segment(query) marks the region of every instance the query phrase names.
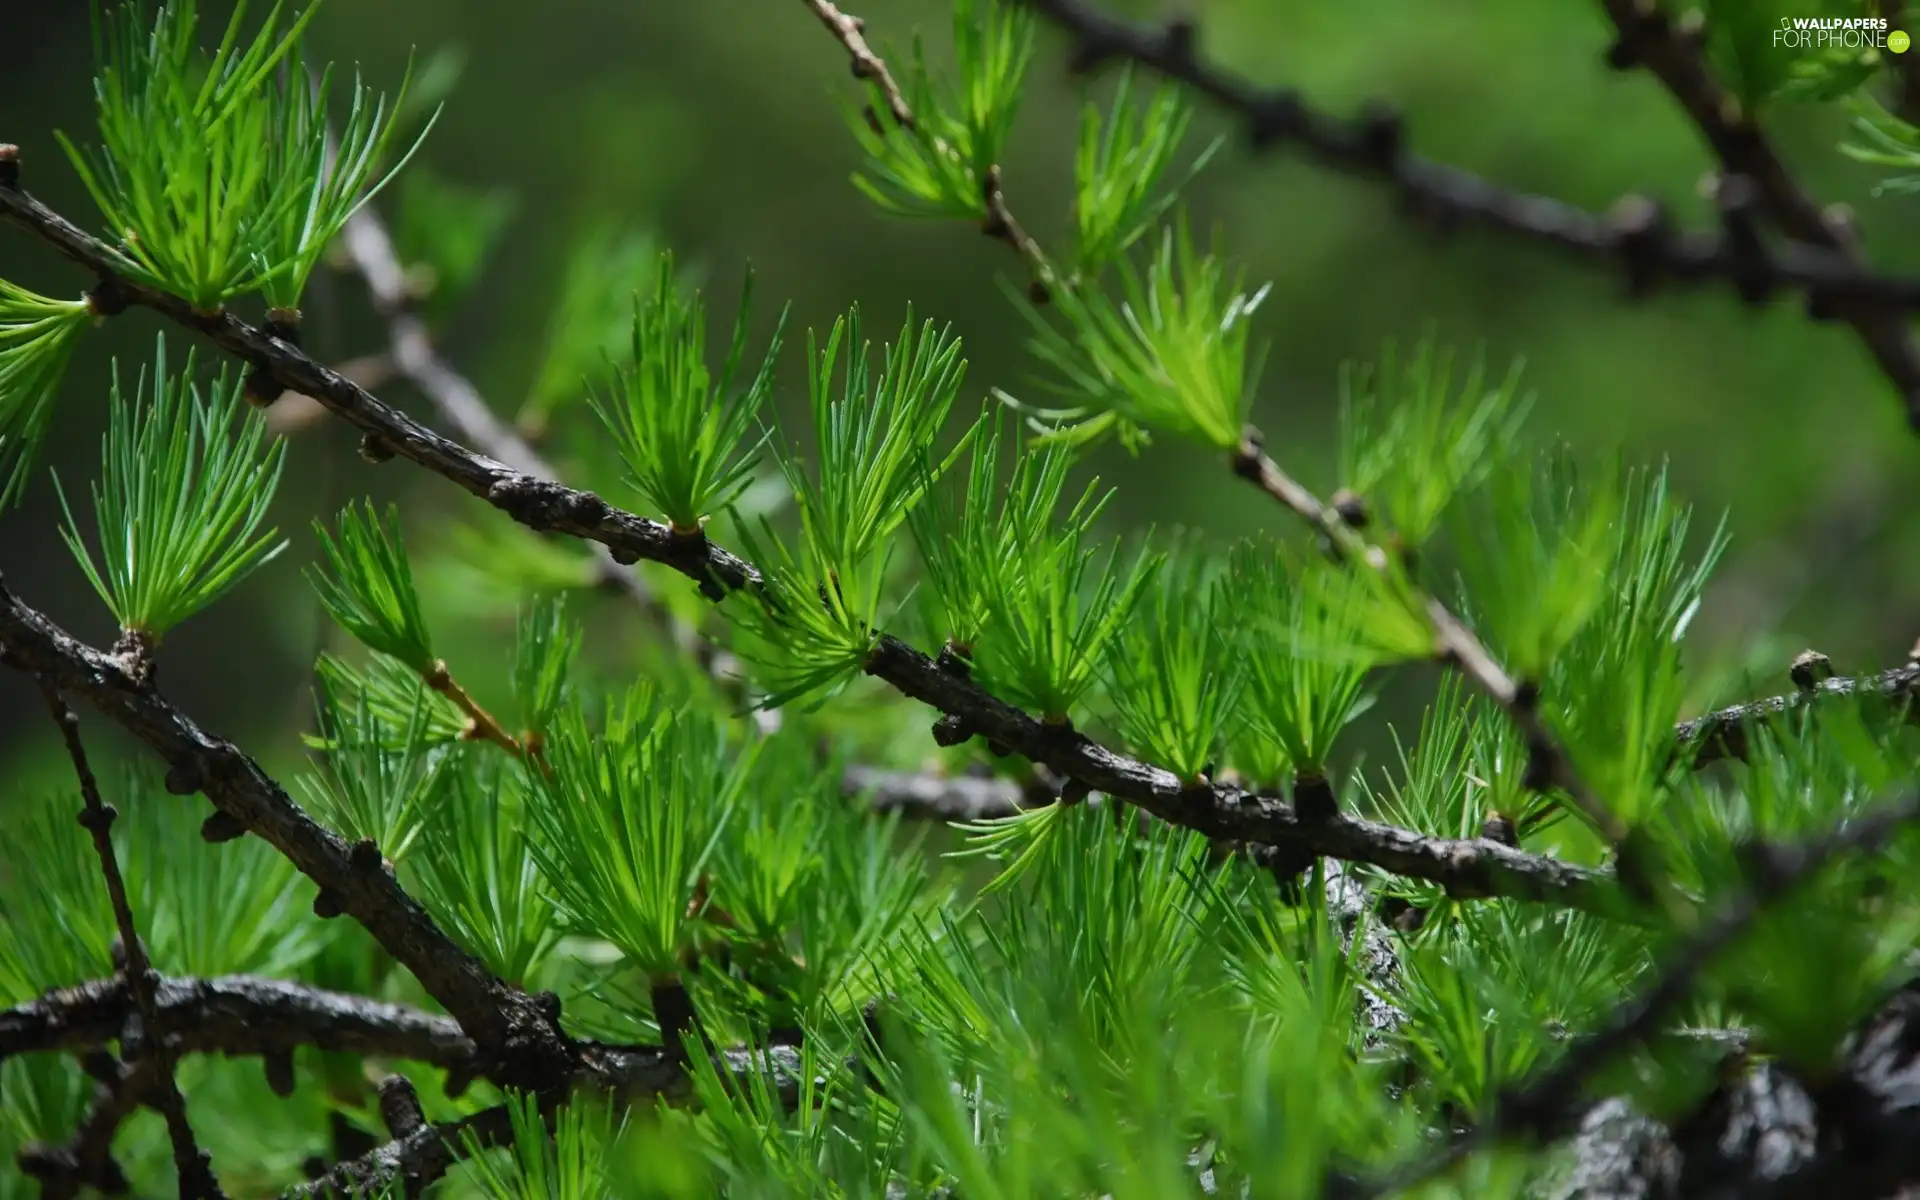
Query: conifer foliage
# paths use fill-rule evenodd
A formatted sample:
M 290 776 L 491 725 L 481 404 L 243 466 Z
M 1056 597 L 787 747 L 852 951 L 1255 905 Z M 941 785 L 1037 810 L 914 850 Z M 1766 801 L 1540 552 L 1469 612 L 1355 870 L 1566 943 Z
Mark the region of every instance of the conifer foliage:
M 481 279 L 509 200 L 407 165 L 453 81 L 442 60 L 385 93 L 305 58 L 309 5 L 202 26 L 193 0 L 102 0 L 96 18 L 98 129 L 0 147 L 0 217 L 83 269 L 87 291 L 55 299 L 0 281 L 0 504 L 35 483 L 47 429 L 86 398 L 61 383 L 94 323 L 143 307 L 165 320 L 151 360 L 117 365 L 98 474 L 58 485 L 66 542 L 122 636 L 89 647 L 0 582 L 0 664 L 41 690 L 75 774 L 71 786 L 7 799 L 0 865 L 0 1196 L 111 1194 L 531 1197 L 1402 1197 L 1889 1195 L 1920 1181 L 1915 1095 L 1920 818 L 1907 706 L 1920 665 L 1849 679 L 1802 655 L 1790 691 L 1684 719 L 1702 700 L 1686 637 L 1725 539 L 1650 467 L 1584 455 L 1530 428 L 1520 374 L 1426 338 L 1346 374 L 1338 460 L 1306 463 L 1255 428 L 1266 288 L 1190 227 L 1180 191 L 1222 147 L 1189 142 L 1195 95 L 1245 119 L 1257 152 L 1282 144 L 1394 190 L 1420 212 L 1481 222 L 1624 270 L 1635 288 L 1726 285 L 1754 303 L 1786 291 L 1855 329 L 1910 407 L 1920 403 L 1920 356 L 1905 328 L 1920 282 L 1875 272 L 1783 169 L 1758 120 L 1789 98 L 1852 105 L 1863 144 L 1842 149 L 1910 180 L 1920 133 L 1875 94 L 1895 68 L 1869 50 L 1758 72 L 1769 27 L 1714 6 L 1705 24 L 1610 0 L 1613 69 L 1653 71 L 1721 154 L 1721 230 L 1677 231 L 1631 200 L 1603 219 L 1416 158 L 1384 109 L 1347 121 L 1225 75 L 1198 54 L 1192 25 L 1131 26 L 1074 0 L 953 0 L 953 57 L 876 50 L 865 24 L 824 0 L 801 0 L 856 67 L 857 189 L 885 216 L 973 222 L 1016 254 L 1033 375 L 981 381 L 937 310 L 877 329 L 854 306 L 826 328 L 756 338 L 749 304 L 712 332 L 706 302 L 640 231 L 593 230 L 568 271 L 537 383 L 509 424 L 433 349 L 433 329 Z M 166 643 L 278 554 L 297 555 L 337 636 L 315 664 L 308 767 L 282 781 L 165 696 Z M 260 411 L 297 391 L 359 430 L 368 467 L 399 458 L 470 493 L 467 509 L 408 542 L 414 514 L 357 498 L 291 540 L 266 525 L 290 441 Z M 1017 221 L 1002 158 L 1046 27 L 1065 31 L 1083 74 L 1117 66 L 1118 87 L 1087 91 L 1063 243 L 1047 247 Z M 1213 455 L 1270 527 L 1238 542 L 1201 529 L 1115 533 L 1089 450 L 1183 440 Z M 340 245 L 392 330 L 391 372 L 431 404 L 444 436 L 301 349 L 301 295 Z M 1389 678 L 1438 681 L 1388 761 L 1353 763 L 1353 736 Z M 64 156 L 99 211 L 69 221 L 25 190 Z M 611 603 L 658 635 L 632 659 L 593 614 Z M 460 626 L 500 621 L 511 643 L 479 652 Z M 368 202 L 398 177 L 396 238 Z M 109 763 L 107 724 L 141 748 Z

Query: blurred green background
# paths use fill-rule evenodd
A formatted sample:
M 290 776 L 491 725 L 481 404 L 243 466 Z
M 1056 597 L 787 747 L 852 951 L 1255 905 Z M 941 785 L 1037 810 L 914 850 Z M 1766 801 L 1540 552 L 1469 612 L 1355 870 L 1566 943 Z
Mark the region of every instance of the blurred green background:
M 1255 415 L 1276 458 L 1317 488 L 1331 488 L 1339 366 L 1428 329 L 1467 351 L 1482 345 L 1495 372 L 1523 356 L 1536 437 L 1670 465 L 1677 491 L 1700 509 L 1702 535 L 1724 511 L 1733 543 L 1693 630 L 1703 668 L 1760 671 L 1750 686 L 1781 686 L 1791 653 L 1812 644 L 1849 672 L 1897 665 L 1920 632 L 1916 453 L 1895 398 L 1847 328 L 1810 325 L 1789 301 L 1754 313 L 1723 291 L 1676 293 L 1628 306 L 1617 279 L 1536 247 L 1469 231 L 1441 241 L 1402 223 L 1381 191 L 1277 155 L 1255 158 L 1234 138 L 1189 192 L 1195 224 L 1272 291 L 1258 324 L 1271 349 Z M 511 191 L 518 208 L 483 278 L 445 328 L 444 351 L 507 413 L 534 382 L 563 262 L 585 229 L 602 220 L 651 231 L 707 284 L 717 322 L 731 312 L 746 265 L 758 274 L 757 340 L 792 302 L 779 396 L 790 414 L 804 401 L 803 337 L 858 302 L 876 338 L 893 332 L 907 309 L 952 323 L 967 345 L 969 404 L 995 385 L 1035 399 L 1021 323 L 998 281 L 1019 276 L 1016 259 L 969 227 L 899 221 L 877 211 L 848 182 L 859 158 L 846 116 L 860 98 L 842 51 L 799 0 L 327 0 L 313 28 L 313 50 L 391 90 L 413 52 L 459 49 L 465 73 L 417 162 L 443 180 Z M 1206 51 L 1250 78 L 1296 84 L 1337 112 L 1378 96 L 1404 109 L 1417 152 L 1597 209 L 1637 189 L 1702 219 L 1695 185 L 1712 162 L 1676 107 L 1650 78 L 1603 68 L 1609 29 L 1596 4 L 1497 0 L 1459 6 L 1221 0 L 1197 4 Z M 195 717 L 273 762 L 296 752 L 313 653 L 325 640 L 302 568 L 315 558 L 310 522 L 362 493 L 471 514 L 477 503 L 405 463 L 369 467 L 337 421 L 297 431 L 276 515 L 293 546 L 233 596 L 168 638 L 160 682 Z M 84 226 L 99 224 L 51 134 L 92 140 L 87 3 L 13 0 L 0 6 L 0 139 L 22 145 L 27 187 Z M 1045 245 L 1067 229 L 1072 147 L 1081 96 L 1108 94 L 1112 77 L 1085 86 L 1065 75 L 1066 44 L 1045 28 L 1005 176 L 1010 206 Z M 1115 519 L 1232 534 L 1289 523 L 1204 454 L 1161 444 L 1135 460 L 1113 451 L 1099 466 L 1120 488 Z M 12 589 L 80 636 L 104 646 L 114 630 L 58 536 L 58 502 L 44 471 L 23 508 L 0 517 L 0 567 Z M 1785 110 L 1771 126 L 1821 197 L 1853 203 L 1881 264 L 1914 268 L 1913 199 L 1872 194 L 1879 173 L 1835 153 L 1847 130 L 1838 112 Z M 149 359 L 156 321 L 136 312 L 89 336 L 68 379 L 46 460 L 74 490 L 96 472 L 110 357 Z M 307 302 L 309 348 L 336 363 L 381 349 L 382 332 L 355 277 L 323 272 Z M 49 726 L 22 678 L 0 674 L 0 749 L 13 780 L 54 779 Z M 852 6 L 897 64 L 917 28 L 939 62 L 949 41 L 945 0 L 867 0 Z M 0 230 L 0 275 L 52 295 L 72 294 L 87 282 L 16 230 Z M 506 651 L 510 625 L 472 627 L 466 644 Z M 1191 148 L 1232 125 L 1202 107 Z M 431 410 L 402 384 L 378 390 L 422 418 Z M 434 523 L 416 519 L 415 549 L 431 555 Z

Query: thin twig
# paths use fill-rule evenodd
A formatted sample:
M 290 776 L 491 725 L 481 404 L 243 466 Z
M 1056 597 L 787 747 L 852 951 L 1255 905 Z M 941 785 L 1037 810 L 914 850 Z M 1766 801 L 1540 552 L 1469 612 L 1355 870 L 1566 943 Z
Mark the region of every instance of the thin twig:
M 1385 1183 L 1370 1194 L 1378 1195 L 1408 1190 L 1457 1164 L 1475 1151 L 1516 1136 L 1555 1138 L 1575 1116 L 1582 1092 L 1601 1069 L 1631 1047 L 1647 1039 L 1690 993 L 1702 972 L 1767 910 L 1840 855 L 1875 849 L 1903 827 L 1920 820 L 1920 791 L 1847 821 L 1825 836 L 1802 844 L 1752 847 L 1749 887 L 1704 920 L 1649 987 L 1597 1031 L 1575 1043 L 1562 1058 L 1521 1087 L 1502 1096 L 1489 1120 L 1429 1163 Z
M 1538 710 L 1537 691 L 1515 682 L 1464 623 L 1436 599 L 1429 602 L 1430 617 L 1436 632 L 1436 656 L 1460 670 L 1512 717 L 1534 756 L 1534 778 L 1541 787 L 1558 787 L 1566 791 L 1612 842 L 1619 843 L 1627 830 L 1574 771 L 1570 758 L 1546 726 Z M 1235 462 L 1236 471 L 1331 536 L 1355 541 L 1343 520 L 1260 452 L 1258 435 L 1251 431 Z M 871 81 L 890 98 L 897 122 L 912 129 L 912 115 L 885 65 L 863 40 L 864 24 L 821 0 L 804 0 L 847 48 L 857 77 Z M 1368 548 L 1366 559 L 1379 565 L 1385 561 L 1380 551 Z M 997 169 L 987 189 L 990 197 L 999 195 Z M 1190 46 L 1173 47 L 1190 57 Z
M 854 77 L 878 89 L 893 125 L 912 136 L 925 139 L 935 153 L 958 161 L 958 151 L 923 128 L 882 58 L 874 51 L 864 37 L 865 20 L 845 13 L 827 0 L 801 0 L 846 49 Z M 1037 302 L 1045 300 L 1056 276 L 1038 241 L 1026 232 L 1006 202 L 1000 166 L 990 166 L 979 184 L 984 211 L 981 220 L 981 232 L 1007 245 L 1023 259 L 1030 276 L 1030 296 Z M 885 128 L 877 113 L 869 111 L 869 121 L 877 131 Z
M 464 736 L 471 740 L 487 741 L 505 750 L 516 757 L 524 757 L 528 752 L 527 747 L 504 728 L 496 718 L 475 700 L 469 692 L 453 678 L 444 661 L 436 661 L 424 678 L 428 687 L 446 698 L 466 717 L 468 725 Z
M 1426 611 L 1435 634 L 1435 659 L 1460 672 L 1507 715 L 1525 739 L 1529 755 L 1528 780 L 1538 791 L 1557 787 L 1570 796 L 1607 840 L 1618 846 L 1628 834 L 1625 826 L 1575 770 L 1570 755 L 1542 718 L 1538 685 L 1513 679 L 1469 627 L 1436 597 L 1425 596 Z M 1390 564 L 1385 549 L 1369 544 L 1339 513 L 1286 473 L 1263 452 L 1259 432 L 1249 429 L 1231 463 L 1234 472 L 1314 526 L 1344 559 L 1365 564 L 1369 569 L 1386 570 Z
M 908 129 L 917 128 L 917 121 L 902 91 L 891 75 L 885 63 L 870 47 L 864 37 L 865 20 L 844 13 L 828 0 L 802 0 L 806 5 L 846 49 L 855 78 L 872 84 L 881 90 L 894 123 Z
M 138 1009 L 138 1022 L 127 1021 L 120 1035 L 122 1057 L 134 1063 L 146 1056 L 156 1063 L 158 1105 L 165 1118 L 177 1170 L 181 1197 L 191 1200 L 225 1200 L 209 1156 L 198 1147 L 174 1073 L 173 1059 L 161 1030 L 160 1012 L 154 996 L 160 976 L 152 967 L 136 924 L 110 833 L 118 811 L 103 802 L 80 735 L 77 718 L 54 684 L 43 676 L 38 681 L 50 713 L 59 728 L 79 784 L 84 806 L 80 821 L 90 834 L 98 856 L 118 930 L 123 975 Z

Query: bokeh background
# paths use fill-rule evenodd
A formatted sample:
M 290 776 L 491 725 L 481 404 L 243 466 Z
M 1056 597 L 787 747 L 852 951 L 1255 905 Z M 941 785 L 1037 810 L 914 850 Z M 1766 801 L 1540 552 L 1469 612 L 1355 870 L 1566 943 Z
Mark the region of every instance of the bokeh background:
M 1257 326 L 1271 346 L 1255 415 L 1277 457 L 1315 487 L 1331 488 L 1339 368 L 1430 329 L 1499 370 L 1524 357 L 1534 436 L 1670 466 L 1675 489 L 1699 508 L 1702 533 L 1724 514 L 1732 545 L 1692 633 L 1705 678 L 1779 687 L 1792 653 L 1811 644 L 1853 672 L 1898 664 L 1920 631 L 1916 442 L 1892 394 L 1848 329 L 1808 324 L 1791 302 L 1752 312 L 1724 292 L 1673 293 L 1628 306 L 1617 279 L 1536 247 L 1469 231 L 1441 241 L 1403 223 L 1379 190 L 1231 140 L 1189 193 L 1195 224 L 1272 291 Z M 969 405 L 994 386 L 1034 396 L 1022 325 L 1000 283 L 1020 276 L 1016 259 L 966 226 L 902 221 L 881 213 L 849 184 L 860 157 L 846 117 L 860 97 L 843 52 L 799 0 L 327 0 L 313 27 L 313 49 L 391 89 L 412 54 L 454 48 L 464 59 L 463 77 L 417 161 L 437 178 L 512 195 L 516 208 L 484 276 L 444 326 L 443 349 L 508 414 L 536 383 L 563 263 L 584 231 L 603 221 L 651 233 L 703 281 L 723 320 L 749 263 L 758 279 L 757 337 L 764 338 L 780 303 L 792 304 L 779 400 L 792 413 L 804 402 L 803 337 L 857 302 L 877 337 L 896 330 L 907 308 L 952 324 L 967 344 Z M 1596 209 L 1641 190 L 1701 219 L 1696 183 L 1712 164 L 1698 138 L 1652 79 L 1603 68 L 1608 28 L 1596 4 L 1495 0 L 1474 4 L 1195 2 L 1207 53 L 1256 80 L 1294 83 L 1337 112 L 1380 97 L 1405 110 L 1416 151 Z M 474 502 L 407 464 L 365 465 L 349 432 L 325 419 L 295 431 L 275 518 L 292 546 L 234 596 L 168 638 L 161 683 L 190 712 L 273 762 L 297 753 L 313 656 L 326 637 L 302 569 L 315 559 L 311 522 L 357 494 L 405 502 L 417 550 L 432 555 L 437 508 L 472 513 Z M 28 187 L 86 226 L 99 224 L 52 137 L 56 129 L 90 140 L 88 5 L 80 0 L 0 0 L 0 139 L 22 145 Z M 1064 41 L 1045 28 L 1005 174 L 1011 207 L 1046 245 L 1067 230 L 1072 145 L 1083 95 L 1106 96 L 1112 80 L 1070 80 Z M 1119 490 L 1116 525 L 1195 526 L 1224 536 L 1287 523 L 1206 455 L 1170 444 L 1098 464 Z M 0 515 L 0 570 L 23 597 L 96 645 L 112 640 L 110 621 L 59 538 L 56 493 L 43 471 L 22 508 Z M 1873 191 L 1883 172 L 1844 159 L 1842 114 L 1784 109 L 1771 125 L 1819 195 L 1852 204 L 1882 264 L 1914 267 L 1913 198 Z M 110 358 L 149 359 L 156 321 L 134 312 L 89 336 L 67 380 L 46 461 L 74 491 L 96 473 Z M 336 363 L 379 350 L 383 335 L 354 276 L 323 273 L 308 301 L 308 346 Z M 0 675 L 0 775 L 23 786 L 61 771 L 38 700 L 17 675 Z M 937 62 L 949 46 L 947 0 L 860 0 L 870 36 L 898 62 L 916 29 Z M 87 283 L 19 232 L 0 228 L 0 275 L 54 295 Z M 466 645 L 504 650 L 511 627 L 480 620 L 456 626 Z M 1219 113 L 1201 108 L 1190 147 L 1233 128 Z M 379 390 L 423 418 L 429 407 L 399 383 Z

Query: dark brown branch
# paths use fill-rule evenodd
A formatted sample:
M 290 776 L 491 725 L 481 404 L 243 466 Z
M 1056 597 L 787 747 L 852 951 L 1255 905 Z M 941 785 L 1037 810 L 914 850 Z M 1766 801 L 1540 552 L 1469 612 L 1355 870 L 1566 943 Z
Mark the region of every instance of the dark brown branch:
M 266 423 L 269 431 L 280 436 L 291 436 L 312 425 L 327 414 L 327 409 L 317 401 L 301 393 L 288 392 L 275 402 L 267 414 Z M 366 389 L 382 388 L 398 374 L 388 354 L 379 353 L 350 359 L 336 364 L 337 371 Z
M 160 975 L 151 965 L 138 930 L 110 834 L 118 811 L 103 801 L 80 735 L 77 718 L 54 684 L 41 675 L 39 683 L 50 712 L 61 734 L 79 784 L 84 807 L 79 821 L 90 833 L 100 863 L 118 931 L 117 943 L 123 960 L 122 978 L 137 1011 L 125 1014 L 114 1036 L 120 1041 L 121 1055 L 129 1064 L 151 1059 L 155 1067 L 157 1104 L 164 1117 L 172 1147 L 182 1200 L 225 1200 L 209 1156 L 198 1147 L 175 1076 L 173 1056 L 163 1037 L 155 1035 L 161 1021 L 155 995 Z
M 1132 803 L 1161 819 L 1217 839 L 1296 847 L 1308 853 L 1370 864 L 1386 871 L 1437 882 L 1459 897 L 1509 896 L 1617 914 L 1620 905 L 1608 874 L 1516 850 L 1487 839 L 1443 839 L 1338 813 L 1328 820 L 1307 820 L 1284 801 L 1227 784 L 1191 785 L 1172 772 L 1116 752 L 1075 731 L 1050 726 L 984 691 L 977 683 L 942 668 L 935 659 L 891 636 L 880 636 L 865 669 L 903 693 L 959 719 L 973 733 L 1098 792 Z
M 1173 823 L 1231 840 L 1290 845 L 1437 882 L 1460 896 L 1504 895 L 1610 911 L 1616 906 L 1610 876 L 1479 839 L 1441 840 L 1363 820 L 1306 821 L 1282 801 L 1224 785 L 1192 789 L 1166 771 L 1037 722 L 898 639 L 881 636 L 868 660 L 866 672 L 951 716 L 971 730 L 1088 787 L 1131 802 Z M 479 495 L 530 527 L 564 532 L 667 565 L 700 583 L 711 598 L 760 585 L 758 569 L 705 539 L 675 538 L 665 526 L 611 506 L 597 496 L 517 472 L 421 426 L 307 356 L 298 346 L 267 335 L 229 314 L 207 317 L 167 292 L 121 281 L 113 272 L 113 252 L 21 192 L 0 190 L 0 212 L 107 279 L 109 289 L 181 323 L 385 440 L 392 450 Z M 384 922 L 375 935 L 402 941 L 396 957 L 417 973 L 477 1041 L 491 1048 L 517 1033 L 547 1047 L 534 1053 L 550 1069 L 558 1047 L 524 1023 L 529 999 L 507 988 L 447 940 L 387 874 L 353 870 L 338 839 L 315 825 L 248 759 L 227 743 L 213 743 L 175 711 L 136 687 L 116 668 L 109 676 L 93 665 L 100 657 L 0 590 L 0 639 L 29 638 L 38 661 L 86 682 L 79 690 L 163 753 L 187 764 L 230 772 L 216 803 L 253 823 L 272 817 L 273 827 L 261 832 L 326 889 L 351 880 L 356 920 Z
M 0 216 L 35 235 L 102 281 L 92 294 L 96 309 L 109 313 L 133 304 L 146 307 L 203 336 L 224 351 L 272 377 L 281 387 L 310 396 L 375 440 L 384 450 L 424 466 L 536 531 L 564 533 L 604 545 L 621 561 L 653 560 L 673 567 L 716 592 L 750 586 L 759 578 L 751 566 L 700 538 L 676 538 L 665 525 L 613 507 L 595 494 L 568 488 L 475 452 L 423 426 L 336 371 L 314 360 L 295 344 L 226 312 L 205 313 L 166 291 L 120 277 L 118 254 L 20 190 L 0 188 Z
M 1663 84 L 1689 116 L 1720 161 L 1728 177 L 1748 181 L 1758 205 L 1788 237 L 1833 255 L 1845 267 L 1864 273 L 1867 268 L 1853 231 L 1812 199 L 1798 183 L 1751 113 L 1719 82 L 1705 60 L 1702 38 L 1668 16 L 1651 0 L 1603 0 L 1620 36 L 1608 59 L 1616 68 L 1645 67 Z M 1884 372 L 1901 393 L 1909 423 L 1920 431 L 1920 357 L 1903 314 L 1875 306 L 1843 303 L 1836 314 L 1854 328 Z
M 159 1028 L 174 1054 L 276 1055 L 302 1045 L 344 1053 L 421 1061 L 459 1073 L 471 1069 L 475 1048 L 452 1019 L 395 1004 L 260 977 L 228 976 L 212 979 L 162 979 L 158 990 Z M 53 992 L 0 1014 L 0 1058 L 17 1053 L 90 1050 L 118 1037 L 131 1002 L 123 981 L 111 979 Z M 586 1069 L 571 1080 L 557 1080 L 558 1089 L 586 1084 L 630 1097 L 684 1098 L 689 1088 L 682 1060 L 658 1048 L 584 1043 L 580 1051 Z M 771 1067 L 786 1093 L 796 1093 L 799 1057 L 785 1047 L 755 1055 L 742 1049 L 723 1050 L 716 1059 L 724 1071 L 737 1075 Z M 105 1177 L 104 1159 L 82 1147 L 83 1137 L 74 1146 L 36 1151 L 48 1172 L 74 1176 L 80 1184 Z M 115 1125 L 138 1103 L 139 1091 L 122 1096 L 120 1088 L 93 1121 L 104 1122 L 110 1105 Z M 391 1085 L 395 1111 L 406 1111 L 399 1085 Z M 395 1141 L 407 1141 L 417 1130 L 394 1130 Z M 151 1081 L 151 1070 L 136 1079 Z
M 1920 665 L 1909 665 L 1869 676 L 1829 678 L 1795 694 L 1775 696 L 1720 709 L 1679 724 L 1675 731 L 1675 758 L 1698 768 L 1726 758 L 1745 759 L 1749 752 L 1749 732 L 1753 726 L 1799 710 L 1822 701 L 1846 697 L 1859 698 L 1879 697 L 1899 704 L 1910 701 L 1920 689 Z
M 169 765 L 169 787 L 184 793 L 201 790 L 220 809 L 273 846 L 322 889 L 322 896 L 365 926 L 489 1054 L 489 1076 L 508 1085 L 539 1086 L 572 1074 L 576 1061 L 568 1041 L 533 998 L 503 982 L 446 936 L 421 906 L 403 891 L 377 854 L 356 854 L 336 835 L 315 823 L 253 760 L 230 743 L 206 733 L 152 689 L 136 685 L 113 658 L 75 640 L 17 599 L 0 579 L 0 643 L 9 661 L 88 701 L 159 754 Z
M 471 1068 L 476 1048 L 453 1019 L 400 1005 L 263 977 L 237 975 L 212 978 L 161 978 L 154 992 L 156 1014 L 152 1026 L 174 1054 L 217 1053 L 229 1056 L 274 1055 L 304 1046 L 335 1052 L 407 1059 L 452 1069 Z M 55 1051 L 79 1052 L 102 1046 L 117 1038 L 135 1009 L 123 979 L 111 978 L 57 990 L 0 1013 L 0 1059 L 20 1053 Z
M 1379 1192 L 1397 1192 L 1446 1169 L 1476 1151 L 1503 1140 L 1524 1136 L 1544 1140 L 1560 1136 L 1577 1116 L 1583 1091 L 1601 1070 L 1621 1054 L 1655 1034 L 1664 1020 L 1691 995 L 1698 977 L 1717 956 L 1751 927 L 1759 916 L 1843 853 L 1872 851 L 1905 826 L 1920 820 L 1920 792 L 1849 820 L 1830 833 L 1801 845 L 1754 845 L 1748 858 L 1752 865 L 1748 887 L 1709 916 L 1670 959 L 1653 983 L 1598 1031 L 1574 1044 L 1563 1057 L 1519 1088 L 1502 1096 L 1492 1117 L 1433 1162 L 1381 1188 Z
M 405 1076 L 393 1074 L 382 1079 L 376 1089 L 383 1122 L 394 1139 L 403 1139 L 423 1129 L 426 1123 L 423 1109 L 416 1090 Z
M 1443 230 L 1464 225 L 1483 226 L 1624 270 L 1631 293 L 1643 296 L 1662 284 L 1733 283 L 1757 301 L 1780 289 L 1806 292 L 1810 314 L 1844 310 L 1910 404 L 1915 397 L 1916 364 L 1895 311 L 1920 308 L 1920 279 L 1874 273 L 1819 226 L 1797 223 L 1785 230 L 1793 241 L 1770 249 L 1744 237 L 1675 231 L 1656 204 L 1639 197 L 1625 197 L 1607 217 L 1547 197 L 1515 191 L 1463 170 L 1407 153 L 1401 117 L 1379 104 L 1348 120 L 1317 110 L 1294 88 L 1264 89 L 1222 71 L 1196 54 L 1197 30 L 1191 21 L 1173 21 L 1157 28 L 1110 17 L 1082 0 L 1021 0 L 1068 33 L 1074 42 L 1073 66 L 1082 71 L 1123 58 L 1186 85 L 1242 118 L 1256 152 L 1294 145 L 1320 166 L 1390 187 L 1406 212 Z M 1631 0 L 1608 0 L 1609 10 L 1632 10 Z

